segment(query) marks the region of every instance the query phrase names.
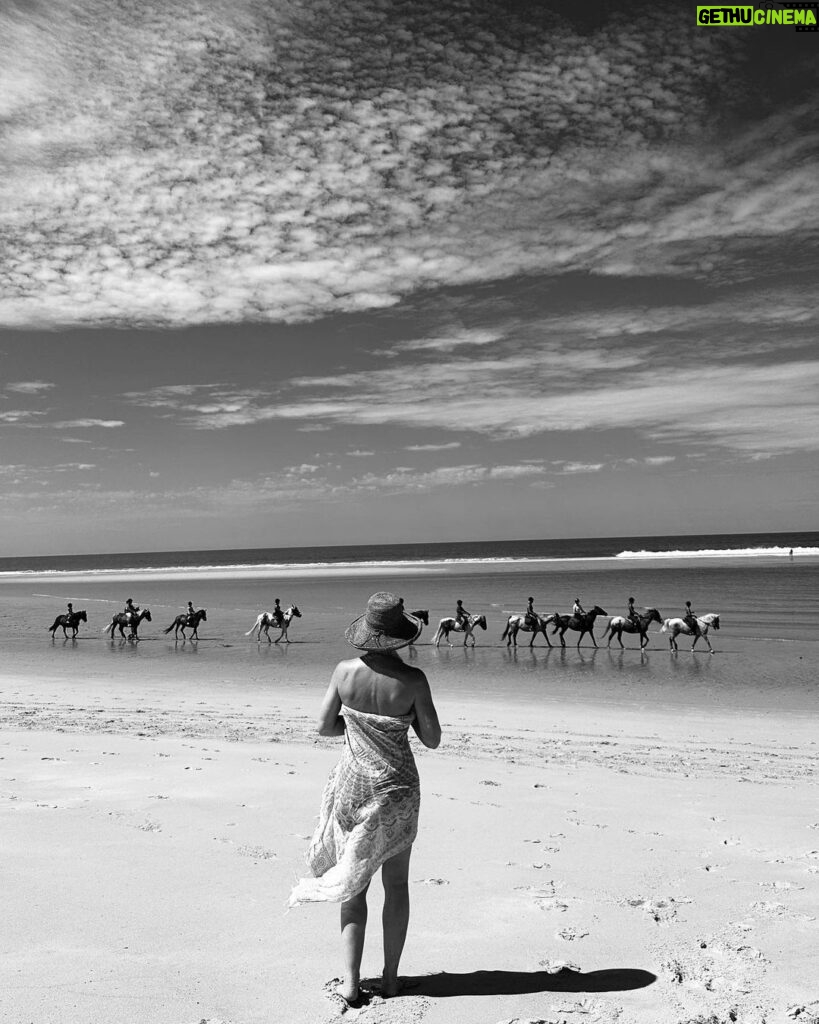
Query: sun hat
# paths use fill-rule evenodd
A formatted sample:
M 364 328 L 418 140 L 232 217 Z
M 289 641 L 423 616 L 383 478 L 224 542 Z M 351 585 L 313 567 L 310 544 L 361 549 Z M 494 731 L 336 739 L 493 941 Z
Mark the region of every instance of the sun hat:
M 403 600 L 388 592 L 377 592 L 369 598 L 365 614 L 355 619 L 345 631 L 345 637 L 352 646 L 360 650 L 377 652 L 392 651 L 405 646 L 418 637 L 422 628 L 420 620 L 404 611 Z

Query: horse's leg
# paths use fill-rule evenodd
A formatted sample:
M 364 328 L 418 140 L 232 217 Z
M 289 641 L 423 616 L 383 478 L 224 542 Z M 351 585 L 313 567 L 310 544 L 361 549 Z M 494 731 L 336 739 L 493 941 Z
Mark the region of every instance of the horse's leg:
M 560 637 L 561 646 L 565 648 L 566 645 L 565 640 L 565 636 L 566 628 L 560 627 Z

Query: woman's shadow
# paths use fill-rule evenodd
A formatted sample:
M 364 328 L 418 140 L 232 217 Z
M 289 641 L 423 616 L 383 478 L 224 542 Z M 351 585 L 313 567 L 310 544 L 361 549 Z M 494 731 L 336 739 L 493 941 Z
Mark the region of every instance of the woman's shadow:
M 625 991 L 646 987 L 657 981 L 657 976 L 648 971 L 632 968 L 615 968 L 584 972 L 562 967 L 558 972 L 540 971 L 477 971 L 466 973 L 451 973 L 445 972 L 429 975 L 402 978 L 403 986 L 399 994 L 428 996 L 434 998 L 531 994 L 539 992 L 572 992 L 576 993 Z

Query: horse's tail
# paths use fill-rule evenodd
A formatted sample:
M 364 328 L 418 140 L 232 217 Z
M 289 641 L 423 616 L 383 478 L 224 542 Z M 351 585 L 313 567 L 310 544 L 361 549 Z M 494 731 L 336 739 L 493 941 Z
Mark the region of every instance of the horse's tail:
M 606 639 L 606 638 L 611 630 L 613 636 L 612 624 L 613 620 L 610 620 L 608 623 L 604 632 L 602 635 L 601 639 Z
M 669 631 L 669 626 L 670 620 L 666 618 L 662 623 L 660 631 L 665 633 Z
M 59 625 L 59 619 L 60 617 L 58 616 L 51 627 L 47 627 L 47 629 L 53 633 L 54 632 L 55 632 Z
M 164 634 L 168 634 L 174 627 L 176 623 L 174 622 L 173 622 L 165 629 L 163 631 Z
M 113 630 L 114 626 L 114 622 L 112 619 L 112 622 L 107 625 L 102 631 L 103 634 Z
M 244 634 L 245 636 L 249 636 L 260 626 L 263 616 L 264 615 L 258 615 L 256 621 L 251 629 Z
M 511 629 L 511 625 L 508 620 L 506 626 L 501 637 L 501 641 L 505 639 L 509 636 Z

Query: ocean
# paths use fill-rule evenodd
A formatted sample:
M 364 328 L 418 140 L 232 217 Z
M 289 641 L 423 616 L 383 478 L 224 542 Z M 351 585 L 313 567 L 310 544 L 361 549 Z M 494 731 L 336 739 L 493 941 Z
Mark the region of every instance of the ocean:
M 406 657 L 427 672 L 434 690 L 451 700 L 562 701 L 665 706 L 693 714 L 736 708 L 804 714 L 819 711 L 817 624 L 819 617 L 819 533 L 683 536 L 201 551 L 48 556 L 0 559 L 0 646 L 5 676 L 46 672 L 58 685 L 61 671 L 86 674 L 89 690 L 110 671 L 125 672 L 148 690 L 192 681 L 225 694 L 267 692 L 278 684 L 314 688 L 318 700 L 336 661 L 353 653 L 343 640 L 344 627 L 362 611 L 371 592 L 386 588 L 404 597 L 406 608 L 429 610 L 430 626 Z M 576 634 L 566 634 L 567 647 L 548 649 L 541 635 L 532 650 L 524 633 L 515 652 L 500 638 L 508 615 L 523 612 L 530 594 L 539 612 L 569 611 L 576 595 L 587 609 L 599 605 L 609 616 L 624 613 L 630 595 L 639 607 L 657 608 L 663 618 L 682 615 L 687 599 L 698 613 L 718 612 L 722 629 L 709 635 L 716 652 L 712 657 L 701 640 L 694 655 L 685 639 L 675 656 L 656 623 L 650 628 L 650 647 L 642 654 L 633 636 L 596 651 L 587 636 L 578 650 Z M 476 648 L 430 644 L 438 619 L 452 614 L 458 597 L 470 611 L 487 615 L 487 631 L 478 630 Z M 271 608 L 275 597 L 298 606 L 303 617 L 294 619 L 287 648 L 246 636 L 259 612 Z M 139 644 L 112 639 L 102 631 L 130 595 L 138 606 L 151 608 L 152 621 L 141 624 Z M 175 640 L 163 631 L 189 601 L 208 610 L 198 642 Z M 53 639 L 47 629 L 69 601 L 89 615 L 76 642 Z M 601 617 L 595 631 L 599 644 L 608 618 Z

